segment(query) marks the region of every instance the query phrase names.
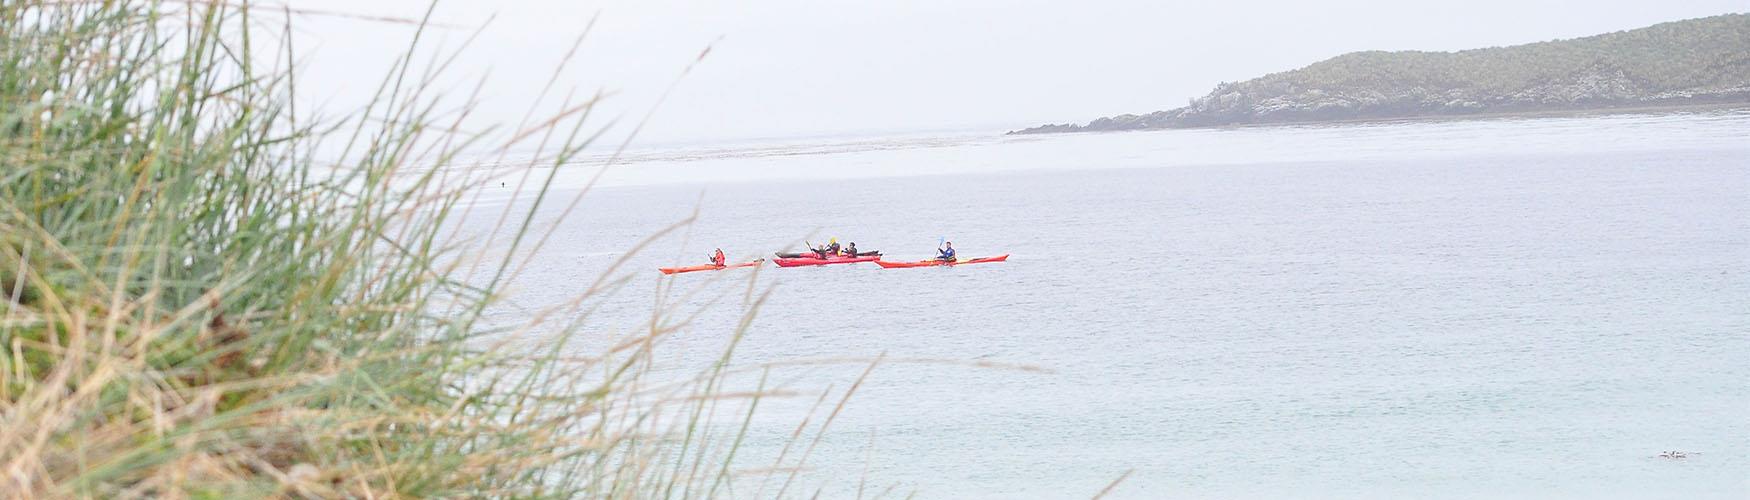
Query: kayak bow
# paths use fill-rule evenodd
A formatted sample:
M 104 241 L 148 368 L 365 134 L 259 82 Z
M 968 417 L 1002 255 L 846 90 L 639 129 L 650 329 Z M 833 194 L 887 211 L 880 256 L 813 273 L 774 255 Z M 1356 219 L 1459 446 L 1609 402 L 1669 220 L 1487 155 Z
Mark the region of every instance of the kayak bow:
M 1007 260 L 1008 254 L 1004 254 L 999 256 L 977 258 L 955 261 L 929 260 L 910 262 L 899 262 L 875 261 L 881 268 L 904 268 L 921 267 L 950 266 L 994 262 L 1002 262 Z

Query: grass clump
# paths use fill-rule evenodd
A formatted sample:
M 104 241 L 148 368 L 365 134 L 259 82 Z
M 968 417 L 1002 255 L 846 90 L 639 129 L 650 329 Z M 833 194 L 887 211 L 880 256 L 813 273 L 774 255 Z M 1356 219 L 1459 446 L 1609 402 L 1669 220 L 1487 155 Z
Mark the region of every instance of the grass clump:
M 700 377 L 662 385 L 643 381 L 654 345 L 672 329 L 661 310 L 640 333 L 594 357 L 561 356 L 588 295 L 539 315 L 562 325 L 490 325 L 482 319 L 515 260 L 546 240 L 532 237 L 525 214 L 512 216 L 493 253 L 458 240 L 446 222 L 465 209 L 462 186 L 442 178 L 482 136 L 457 133 L 467 108 L 445 108 L 428 87 L 434 73 L 415 68 L 413 49 L 387 70 L 375 101 L 346 120 L 307 121 L 296 114 L 288 11 L 217 2 L 85 2 L 10 0 L 0 6 L 0 300 L 0 497 L 236 497 L 711 496 L 731 490 L 729 460 L 736 446 L 714 443 L 709 425 L 729 355 Z M 512 144 L 538 140 L 541 162 L 562 163 L 590 144 L 583 123 L 589 104 L 567 101 L 556 116 L 510 134 Z M 548 341 L 514 353 L 498 341 L 510 329 L 542 331 Z M 484 284 L 464 282 L 462 276 L 498 275 Z M 589 293 L 604 293 L 617 283 L 606 279 Z

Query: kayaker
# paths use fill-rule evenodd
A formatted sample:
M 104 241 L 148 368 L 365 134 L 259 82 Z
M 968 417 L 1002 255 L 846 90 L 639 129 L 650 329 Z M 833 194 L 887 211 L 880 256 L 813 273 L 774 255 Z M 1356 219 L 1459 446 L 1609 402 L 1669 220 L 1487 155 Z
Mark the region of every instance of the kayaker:
M 938 248 L 939 254 L 937 260 L 946 261 L 956 261 L 956 253 L 952 245 L 952 242 L 945 242 L 945 248 Z
M 721 248 L 716 248 L 710 259 L 712 264 L 716 266 L 726 266 L 726 257 Z
M 825 252 L 830 255 L 839 255 L 841 249 L 840 245 L 836 242 L 836 238 L 834 238 L 829 241 L 829 243 L 825 249 Z
M 854 242 L 850 242 L 845 249 L 844 254 L 847 257 L 858 257 L 858 252 L 856 246 Z

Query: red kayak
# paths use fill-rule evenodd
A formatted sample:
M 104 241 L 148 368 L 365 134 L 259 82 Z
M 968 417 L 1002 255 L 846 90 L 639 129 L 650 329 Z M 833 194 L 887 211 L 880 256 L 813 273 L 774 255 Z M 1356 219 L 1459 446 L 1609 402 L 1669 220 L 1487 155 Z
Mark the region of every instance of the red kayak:
M 781 267 L 816 266 L 834 264 L 844 264 L 862 262 L 878 262 L 881 257 L 874 255 L 853 257 L 833 256 L 823 259 L 816 257 L 778 258 L 774 259 L 774 263 Z
M 659 271 L 664 274 L 675 274 L 702 271 L 711 271 L 736 268 L 756 266 L 764 262 L 764 259 L 759 259 L 754 261 L 736 264 L 720 265 L 709 264 L 683 267 L 663 268 L 659 268 Z
M 994 262 L 1002 262 L 1007 260 L 1008 254 L 998 256 L 977 258 L 964 260 L 952 261 L 930 260 L 911 262 L 899 262 L 877 261 L 876 263 L 883 268 L 906 268 L 919 267 L 950 266 Z

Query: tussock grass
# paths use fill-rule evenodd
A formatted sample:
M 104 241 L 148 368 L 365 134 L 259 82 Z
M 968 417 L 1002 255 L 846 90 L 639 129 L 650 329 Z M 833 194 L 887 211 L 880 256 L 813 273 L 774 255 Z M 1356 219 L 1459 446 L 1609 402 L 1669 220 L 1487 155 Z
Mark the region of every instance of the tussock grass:
M 545 236 L 529 222 L 547 200 L 549 180 L 523 171 L 537 201 L 523 213 L 504 212 L 490 239 L 498 248 L 460 238 L 446 223 L 468 211 L 467 182 L 446 177 L 486 135 L 462 133 L 468 102 L 448 108 L 428 83 L 448 65 L 443 58 L 420 62 L 413 47 L 385 72 L 374 102 L 350 117 L 319 121 L 297 116 L 289 10 L 256 8 L 243 3 L 10 0 L 0 2 L 0 311 L 0 497 L 687 497 L 732 495 L 743 478 L 730 467 L 766 387 L 725 389 L 729 363 L 735 340 L 710 370 L 681 381 L 646 378 L 656 346 L 693 317 L 659 304 L 649 324 L 597 355 L 567 352 L 592 296 L 616 291 L 629 278 L 605 276 L 582 295 L 515 325 L 490 325 L 484 315 Z M 552 116 L 530 115 L 496 151 L 536 149 L 531 165 L 565 163 L 601 134 L 585 124 L 596 98 L 567 97 Z M 765 478 L 782 493 L 803 464 L 780 461 Z M 765 297 L 749 283 L 738 340 Z M 536 330 L 545 341 L 511 347 L 507 340 Z M 804 457 L 815 443 L 797 441 Z

